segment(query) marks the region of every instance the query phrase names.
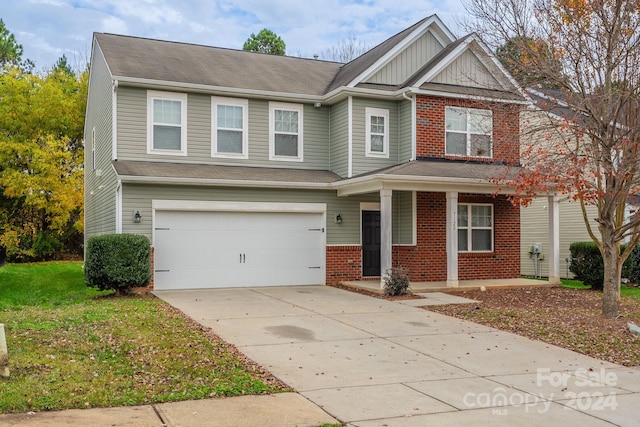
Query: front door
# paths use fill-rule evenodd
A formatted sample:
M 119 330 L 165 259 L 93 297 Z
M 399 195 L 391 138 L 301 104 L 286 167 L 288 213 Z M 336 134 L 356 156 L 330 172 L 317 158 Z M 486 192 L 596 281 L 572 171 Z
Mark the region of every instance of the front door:
M 380 215 L 380 211 L 362 211 L 362 262 L 363 276 L 381 276 L 380 264 L 381 236 Z

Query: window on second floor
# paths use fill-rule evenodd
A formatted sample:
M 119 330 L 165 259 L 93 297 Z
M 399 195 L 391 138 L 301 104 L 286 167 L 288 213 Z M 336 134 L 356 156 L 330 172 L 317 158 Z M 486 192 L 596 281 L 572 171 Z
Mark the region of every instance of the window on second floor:
M 446 107 L 445 112 L 446 138 L 445 146 L 447 155 L 482 157 L 492 157 L 492 114 L 491 110 L 451 107 Z
M 366 148 L 365 155 L 368 157 L 383 157 L 388 158 L 389 154 L 389 110 L 374 108 L 366 108 L 365 112 L 366 120 L 366 133 L 365 137 L 366 143 Z
M 248 126 L 247 121 L 248 101 L 239 99 L 228 98 L 212 97 L 212 156 L 217 157 L 240 158 L 248 159 Z
M 303 161 L 303 106 L 299 104 L 295 104 L 270 102 L 269 107 L 269 160 L 296 161 Z
M 493 252 L 493 205 L 489 204 L 458 204 L 458 213 L 457 217 L 458 227 L 458 252 Z
M 147 93 L 148 141 L 148 152 L 155 154 L 178 155 L 187 155 L 187 150 L 186 138 L 187 136 L 187 121 L 186 117 L 187 105 L 187 95 L 180 93 L 149 91 Z

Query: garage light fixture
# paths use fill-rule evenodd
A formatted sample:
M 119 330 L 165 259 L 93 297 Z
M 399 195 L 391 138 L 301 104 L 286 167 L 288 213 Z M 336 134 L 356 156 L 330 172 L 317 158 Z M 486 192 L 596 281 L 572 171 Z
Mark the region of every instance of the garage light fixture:
M 335 223 L 337 224 L 341 224 L 342 222 L 342 217 L 340 213 L 338 213 L 335 217 Z
M 139 211 L 136 211 L 133 217 L 133 222 L 136 223 L 140 223 L 142 219 L 142 216 Z

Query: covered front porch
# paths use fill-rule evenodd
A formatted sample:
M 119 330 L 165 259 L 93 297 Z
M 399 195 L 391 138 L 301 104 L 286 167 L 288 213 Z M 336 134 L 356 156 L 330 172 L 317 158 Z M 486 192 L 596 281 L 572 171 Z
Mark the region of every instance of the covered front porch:
M 394 267 L 408 267 L 412 291 L 438 291 L 456 289 L 477 289 L 481 287 L 544 286 L 560 284 L 559 236 L 559 212 L 557 195 L 548 195 L 549 233 L 548 249 L 549 279 L 544 282 L 520 278 L 520 227 L 519 210 L 514 210 L 506 196 L 514 190 L 506 186 L 499 186 L 496 182 L 498 177 L 505 177 L 514 172 L 512 167 L 496 164 L 418 160 L 337 183 L 338 196 L 348 196 L 379 193 L 379 225 L 379 278 L 364 277 L 360 280 L 341 280 L 344 285 L 370 290 L 384 288 L 385 273 Z M 413 192 L 418 198 L 413 217 L 414 239 L 411 245 L 394 245 L 392 231 L 394 220 L 392 196 L 395 191 Z M 482 217 L 471 217 L 473 205 L 478 206 L 480 211 L 487 206 Z M 468 209 L 468 215 L 463 211 L 462 216 L 457 215 L 459 208 Z M 480 245 L 472 247 L 471 237 Z M 464 219 L 465 224 L 457 224 Z M 479 224 L 471 223 L 477 219 Z

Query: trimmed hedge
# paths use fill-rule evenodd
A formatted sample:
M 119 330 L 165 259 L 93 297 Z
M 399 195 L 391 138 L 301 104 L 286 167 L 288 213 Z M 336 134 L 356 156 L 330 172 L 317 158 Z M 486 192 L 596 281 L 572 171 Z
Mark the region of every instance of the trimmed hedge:
M 604 265 L 602 257 L 597 245 L 590 240 L 589 242 L 575 242 L 570 245 L 571 261 L 569 269 L 574 273 L 576 279 L 596 290 L 602 290 L 604 279 Z M 633 281 L 640 277 L 640 247 L 636 246 L 631 254 L 622 266 L 622 277 L 627 278 Z M 620 252 L 624 252 L 626 246 L 621 244 Z
M 125 293 L 132 288 L 137 287 L 148 286 L 151 276 L 150 241 L 144 236 L 129 234 L 111 234 L 91 237 L 87 243 L 85 266 L 85 281 L 87 286 L 105 290 L 113 289 L 120 293 Z

